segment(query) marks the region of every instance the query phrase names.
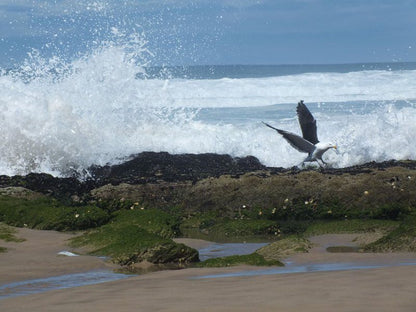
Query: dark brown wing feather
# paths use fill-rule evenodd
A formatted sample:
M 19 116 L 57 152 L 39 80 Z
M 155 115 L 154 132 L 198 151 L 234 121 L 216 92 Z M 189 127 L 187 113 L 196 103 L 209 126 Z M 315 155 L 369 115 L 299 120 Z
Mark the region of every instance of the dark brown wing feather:
M 310 154 L 315 150 L 315 146 L 311 143 L 303 138 L 293 133 L 284 130 L 278 129 L 264 122 L 263 122 L 266 126 L 271 128 L 275 130 L 284 137 L 285 140 L 293 147 L 297 150 L 301 152 L 304 152 Z
M 298 118 L 299 122 L 302 132 L 303 138 L 313 144 L 315 144 L 319 142 L 317 135 L 317 130 L 316 121 L 312 114 L 311 114 L 309 110 L 303 102 L 304 101 L 300 101 L 298 104 L 297 109 Z

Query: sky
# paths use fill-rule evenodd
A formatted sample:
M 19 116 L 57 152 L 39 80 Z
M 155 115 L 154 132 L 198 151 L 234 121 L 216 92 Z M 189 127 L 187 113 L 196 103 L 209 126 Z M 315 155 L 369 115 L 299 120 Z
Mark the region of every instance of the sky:
M 34 48 L 45 57 L 57 56 L 72 59 L 90 51 L 104 42 L 114 40 L 115 33 L 127 35 L 132 33 L 139 34 L 144 40 L 150 56 L 148 60 L 150 65 L 205 65 L 228 64 L 325 64 L 410 61 L 416 61 L 416 1 L 412 0 L 135 0 L 95 0 L 58 0 L 54 1 L 0 0 L 0 67 L 9 67 L 21 63 Z

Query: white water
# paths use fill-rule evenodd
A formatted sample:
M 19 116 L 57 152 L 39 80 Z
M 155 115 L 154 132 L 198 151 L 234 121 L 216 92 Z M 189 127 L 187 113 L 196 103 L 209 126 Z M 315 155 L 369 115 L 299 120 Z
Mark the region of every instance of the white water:
M 325 159 L 337 168 L 374 160 L 379 161 L 391 159 L 415 159 L 414 137 L 416 133 L 416 70 L 386 71 L 365 71 L 345 73 L 311 73 L 264 78 L 218 79 L 193 80 L 189 79 L 136 79 L 137 74 L 144 71 L 142 65 L 151 54 L 145 49 L 146 42 L 135 36 L 105 43 L 90 54 L 67 63 L 58 58 L 44 59 L 34 53 L 18 71 L 2 73 L 0 77 L 0 129 L 2 136 L 0 143 L 0 174 L 12 175 L 33 172 L 45 172 L 63 176 L 72 170 L 82 172 L 92 164 L 115 163 L 132 154 L 144 151 L 167 151 L 171 153 L 223 153 L 238 156 L 255 155 L 266 165 L 289 167 L 297 164 L 306 156 L 295 150 L 273 131 L 260 123 L 264 120 L 289 131 L 300 133 L 295 114 L 296 103 L 302 98 L 318 120 L 318 134 L 321 141 L 331 141 L 339 145 L 341 153 L 326 152 Z

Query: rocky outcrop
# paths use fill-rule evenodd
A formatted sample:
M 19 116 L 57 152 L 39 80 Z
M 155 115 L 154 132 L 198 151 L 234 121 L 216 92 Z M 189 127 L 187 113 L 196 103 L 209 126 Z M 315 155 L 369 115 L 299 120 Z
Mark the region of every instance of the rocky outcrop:
M 146 262 L 154 264 L 169 264 L 173 263 L 182 264 L 187 264 L 199 261 L 199 256 L 198 251 L 183 244 L 179 244 L 172 242 L 167 243 L 158 244 L 151 247 L 145 250 L 113 258 L 113 261 L 120 265 L 129 266 L 146 261 Z
M 95 181 L 88 181 L 82 182 L 75 177 L 69 178 L 62 178 L 54 177 L 51 175 L 43 173 L 31 173 L 25 176 L 6 176 L 4 175 L 0 176 L 0 188 L 11 187 L 20 187 L 51 196 L 62 199 L 69 198 L 74 195 L 80 196 L 87 193 L 96 186 Z
M 62 199 L 68 198 L 72 196 L 83 197 L 93 189 L 107 184 L 116 185 L 123 183 L 132 184 L 139 184 L 189 181 L 194 183 L 199 180 L 210 177 L 218 177 L 225 174 L 237 176 L 248 172 L 267 169 L 254 157 L 234 158 L 228 155 L 208 154 L 182 154 L 174 155 L 164 152 L 157 153 L 153 152 L 145 152 L 131 156 L 129 160 L 117 165 L 97 166 L 91 166 L 88 170 L 89 178 L 85 179 L 75 175 L 73 177 L 59 178 L 43 173 L 31 173 L 25 176 L 0 176 L 0 188 L 9 187 L 21 187 Z
M 157 153 L 153 152 L 144 152 L 133 156 L 130 160 L 118 165 L 100 167 L 94 166 L 89 169 L 94 180 L 101 184 L 118 184 L 122 183 L 137 184 L 153 183 L 161 181 L 170 182 L 191 181 L 193 182 L 210 177 L 218 177 L 225 174 L 233 175 L 237 176 L 249 172 L 266 169 L 257 158 L 250 156 L 242 158 L 234 158 L 228 155 L 208 154 L 182 154 L 174 155 L 164 152 Z
M 164 182 L 130 185 L 132 184 L 107 185 L 91 190 L 91 196 L 97 200 L 116 200 L 122 198 L 160 208 L 177 206 L 181 207 L 190 213 L 214 211 L 226 216 L 234 217 L 243 214 L 268 214 L 275 219 L 334 218 L 357 217 L 380 218 L 395 218 L 414 206 L 416 195 L 416 170 L 397 166 L 378 169 L 367 168 L 368 172 L 354 173 L 338 171 L 334 174 L 323 171 L 304 170 L 295 174 L 290 171 L 276 174 L 266 170 L 242 175 L 238 178 L 227 175 L 216 178 L 208 178 L 193 183 L 185 181 L 181 182 Z
M 17 187 L 8 187 L 0 188 L 0 196 L 7 196 L 17 198 L 28 199 L 30 200 L 42 197 L 43 195 L 39 193 L 20 186 L 15 186 Z
M 365 216 L 372 217 L 375 213 L 382 217 L 384 206 L 395 206 L 389 213 L 400 214 L 402 209 L 412 206 L 416 197 L 416 161 L 390 161 L 379 163 L 373 162 L 353 167 L 334 169 L 329 168 L 300 170 L 296 168 L 287 169 L 264 167 L 255 157 L 233 158 L 228 155 L 206 154 L 187 154 L 173 155 L 166 153 L 145 152 L 132 156 L 130 160 L 118 165 L 89 168 L 92 178 L 82 182 L 75 178 L 58 178 L 45 174 L 30 174 L 26 176 L 0 176 L 0 188 L 17 186 L 79 204 L 95 201 L 118 200 L 129 200 L 160 208 L 173 207 L 181 207 L 188 211 L 220 211 L 227 215 L 241 214 L 245 210 L 274 209 L 277 216 L 301 214 L 309 213 L 332 216 L 350 215 L 350 210 L 356 211 L 361 210 Z M 339 208 L 336 212 L 333 207 Z

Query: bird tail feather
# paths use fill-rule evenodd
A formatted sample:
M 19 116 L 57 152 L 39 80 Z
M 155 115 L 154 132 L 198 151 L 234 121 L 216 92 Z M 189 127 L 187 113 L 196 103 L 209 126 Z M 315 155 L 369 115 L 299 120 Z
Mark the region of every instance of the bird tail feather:
M 279 132 L 279 129 L 276 128 L 262 121 L 262 123 L 268 127 L 273 129 Z

